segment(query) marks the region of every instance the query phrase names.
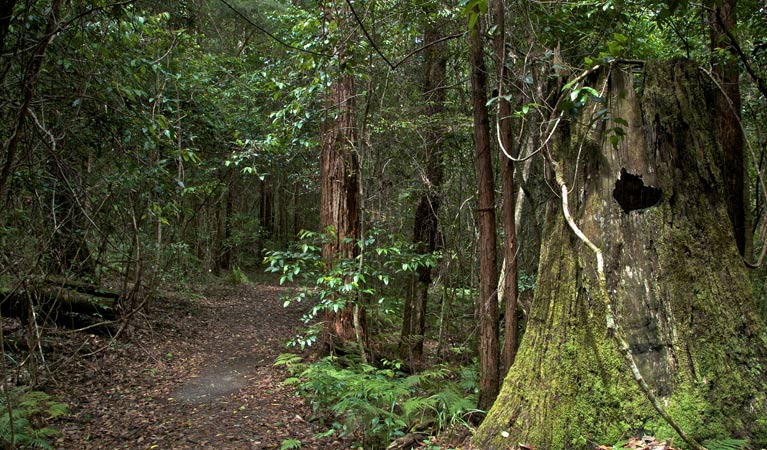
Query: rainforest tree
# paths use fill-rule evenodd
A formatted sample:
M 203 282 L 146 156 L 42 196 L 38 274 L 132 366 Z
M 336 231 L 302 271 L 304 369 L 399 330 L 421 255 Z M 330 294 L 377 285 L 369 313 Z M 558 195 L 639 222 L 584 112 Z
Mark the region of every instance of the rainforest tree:
M 612 337 L 623 332 L 640 374 L 684 430 L 699 441 L 725 436 L 744 436 L 760 446 L 766 442 L 764 380 L 757 369 L 765 363 L 765 329 L 750 296 L 750 284 L 729 224 L 723 186 L 723 149 L 716 137 L 708 96 L 709 80 L 689 61 L 675 60 L 637 65 L 614 63 L 595 71 L 583 81 L 605 102 L 583 101 L 570 121 L 562 110 L 551 160 L 563 173 L 571 218 L 604 255 L 604 274 L 610 302 L 601 295 L 598 266 L 589 247 L 567 225 L 564 199 L 553 198 L 548 207 L 538 284 L 527 330 L 518 358 L 504 382 L 503 389 L 477 436 L 479 444 L 487 448 L 502 447 L 508 438 L 546 448 L 584 448 L 592 442 L 616 442 L 624 433 L 642 429 L 665 436 L 673 433 L 638 388 Z M 614 315 L 621 328 L 610 326 Z

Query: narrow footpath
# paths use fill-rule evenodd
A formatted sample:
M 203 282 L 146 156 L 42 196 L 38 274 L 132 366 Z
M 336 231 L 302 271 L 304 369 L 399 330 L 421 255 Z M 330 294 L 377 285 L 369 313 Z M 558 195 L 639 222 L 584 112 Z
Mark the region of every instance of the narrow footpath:
M 311 420 L 311 408 L 281 383 L 287 375 L 285 369 L 272 365 L 276 356 L 286 351 L 283 343 L 295 334 L 302 312 L 302 305 L 283 308 L 281 298 L 287 291 L 281 286 L 259 285 L 217 286 L 200 295 L 175 293 L 169 298 L 161 298 L 150 310 L 150 316 L 137 319 L 131 338 L 93 356 L 84 356 L 110 342 L 106 337 L 86 336 L 80 344 L 79 355 L 54 364 L 50 392 L 69 403 L 71 414 L 57 426 L 63 431 L 56 439 L 55 449 L 279 449 L 289 439 L 299 440 L 301 449 L 325 449 L 346 448 L 342 442 L 326 439 L 321 442 L 313 436 L 324 429 Z

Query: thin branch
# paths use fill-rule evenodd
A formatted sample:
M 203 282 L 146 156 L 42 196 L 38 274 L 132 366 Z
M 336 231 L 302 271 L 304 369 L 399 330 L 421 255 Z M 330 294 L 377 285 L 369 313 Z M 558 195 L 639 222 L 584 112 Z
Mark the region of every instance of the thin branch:
M 418 48 L 414 50 L 407 54 L 394 64 L 392 68 L 394 69 L 398 67 L 406 61 L 415 55 L 424 50 L 432 46 L 440 43 L 446 41 L 462 37 L 467 33 L 465 32 L 460 32 L 437 39 Z
M 749 75 L 750 75 L 753 81 L 755 81 L 761 94 L 767 98 L 767 83 L 764 78 L 760 77 L 754 70 L 748 61 L 748 57 L 744 53 L 737 40 L 730 30 L 724 25 L 719 9 L 717 9 L 715 13 L 716 19 L 718 24 L 729 40 L 731 44 L 732 48 L 739 57 Z
M 322 57 L 331 58 L 332 55 L 317 52 L 299 47 L 286 42 L 255 23 L 249 18 L 225 0 L 220 0 L 223 4 L 231 10 L 238 16 L 244 20 L 250 25 L 259 31 L 286 48 L 292 49 L 297 51 Z
M 387 64 L 392 70 L 396 68 L 390 61 L 383 53 L 378 47 L 373 40 L 373 39 L 365 27 L 353 6 L 350 0 L 345 0 L 347 5 L 350 9 L 355 20 L 362 30 L 372 47 Z

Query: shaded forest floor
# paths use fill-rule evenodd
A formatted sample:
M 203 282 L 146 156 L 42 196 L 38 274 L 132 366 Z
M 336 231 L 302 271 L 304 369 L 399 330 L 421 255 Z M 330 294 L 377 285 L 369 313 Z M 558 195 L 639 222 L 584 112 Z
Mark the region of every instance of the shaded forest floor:
M 68 341 L 57 344 L 78 349 L 75 354 L 49 361 L 52 373 L 45 390 L 69 404 L 70 414 L 54 426 L 62 430 L 55 443 L 56 449 L 279 449 L 286 439 L 299 439 L 302 449 L 345 448 L 344 442 L 328 440 L 321 442 L 313 436 L 324 429 L 310 421 L 311 408 L 281 383 L 287 376 L 284 369 L 273 366 L 275 357 L 285 351 L 283 343 L 294 334 L 302 312 L 300 305 L 284 309 L 280 297 L 287 289 L 267 284 L 233 286 L 219 285 L 199 294 L 176 293 L 157 300 L 148 316 L 136 320 L 131 339 L 113 343 L 107 350 L 88 357 L 92 351 L 109 344 L 108 338 L 72 333 Z

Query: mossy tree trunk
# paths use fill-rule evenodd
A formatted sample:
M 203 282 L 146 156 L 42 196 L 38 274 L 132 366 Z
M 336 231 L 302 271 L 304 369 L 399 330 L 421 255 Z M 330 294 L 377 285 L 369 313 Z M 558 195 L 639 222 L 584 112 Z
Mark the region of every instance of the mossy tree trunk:
M 715 437 L 748 437 L 760 449 L 767 441 L 764 365 L 767 358 L 764 323 L 756 315 L 748 277 L 734 238 L 723 193 L 722 154 L 712 123 L 713 111 L 706 102 L 704 79 L 692 63 L 681 60 L 647 64 L 642 71 L 619 65 L 591 80 L 607 103 L 588 103 L 580 112 L 578 121 L 562 123 L 554 156 L 561 164 L 570 187 L 569 202 L 574 221 L 603 252 L 609 293 L 641 374 L 685 432 L 702 442 Z M 476 438 L 481 448 L 503 449 L 522 441 L 546 449 L 592 448 L 597 444 L 611 444 L 628 435 L 645 432 L 664 437 L 674 435 L 637 387 L 606 328 L 604 303 L 599 299 L 594 255 L 570 230 L 563 217 L 560 199 L 554 198 L 548 206 L 535 299 L 517 359 Z M 613 144 L 616 126 L 625 131 L 625 138 Z M 595 111 L 608 108 L 598 119 Z

